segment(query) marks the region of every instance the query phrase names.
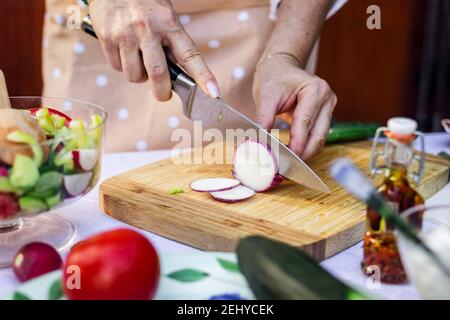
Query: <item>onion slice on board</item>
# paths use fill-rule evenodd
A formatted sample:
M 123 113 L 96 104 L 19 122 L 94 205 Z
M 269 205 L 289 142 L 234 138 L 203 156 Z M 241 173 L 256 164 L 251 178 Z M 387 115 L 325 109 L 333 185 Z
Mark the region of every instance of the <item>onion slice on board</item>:
M 233 188 L 229 190 L 216 192 L 210 192 L 210 195 L 216 200 L 223 202 L 229 203 L 233 203 L 246 200 L 250 198 L 256 194 L 255 191 L 247 187 L 240 185 L 238 186 Z
M 271 190 L 280 184 L 283 178 L 279 173 L 279 167 L 278 158 L 268 145 L 249 139 L 244 142 L 237 147 L 234 157 L 233 166 L 234 164 L 233 174 L 235 178 L 241 182 L 241 184 L 252 189 L 257 192 L 262 192 Z
M 210 192 L 223 191 L 231 189 L 238 186 L 241 182 L 235 179 L 225 178 L 206 178 L 208 179 L 203 179 L 195 181 L 190 184 L 190 188 L 195 191 L 200 192 Z

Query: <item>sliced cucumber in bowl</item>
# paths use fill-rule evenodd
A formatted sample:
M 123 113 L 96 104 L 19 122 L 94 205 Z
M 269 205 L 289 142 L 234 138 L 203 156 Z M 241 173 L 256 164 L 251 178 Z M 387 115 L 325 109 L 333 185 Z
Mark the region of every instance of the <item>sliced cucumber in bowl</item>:
M 55 171 L 51 171 L 45 173 L 40 176 L 33 190 L 27 193 L 27 197 L 28 196 L 39 199 L 45 199 L 53 196 L 59 192 L 61 188 L 63 181 L 63 175 L 60 173 Z

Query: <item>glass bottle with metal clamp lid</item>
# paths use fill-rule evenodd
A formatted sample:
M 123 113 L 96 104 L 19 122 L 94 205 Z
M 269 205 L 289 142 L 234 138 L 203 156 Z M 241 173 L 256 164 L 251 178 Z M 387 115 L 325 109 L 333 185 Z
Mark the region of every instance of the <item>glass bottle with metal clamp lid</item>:
M 424 134 L 418 131 L 416 121 L 406 118 L 393 118 L 388 121 L 387 127 L 378 128 L 373 143 L 370 165 L 371 175 L 384 174 L 385 178 L 378 191 L 384 195 L 392 207 L 399 213 L 411 207 L 424 203 L 422 196 L 410 186 L 409 179 L 418 184 L 422 176 L 425 164 L 424 139 Z M 403 268 L 397 248 L 392 226 L 377 214 L 372 208 L 367 207 L 366 233 L 364 239 L 364 257 L 362 263 L 363 270 L 368 276 L 374 272 L 375 268 L 379 268 L 381 282 L 399 284 L 408 282 L 406 273 Z M 378 150 L 379 139 L 383 132 L 387 139 L 383 151 Z M 409 172 L 408 168 L 414 162 L 418 162 L 418 170 Z M 419 154 L 414 152 L 414 143 L 417 139 L 420 143 Z M 415 223 L 419 229 L 422 223 L 422 216 L 418 214 Z M 377 167 L 377 161 L 381 157 L 385 160 L 383 165 Z

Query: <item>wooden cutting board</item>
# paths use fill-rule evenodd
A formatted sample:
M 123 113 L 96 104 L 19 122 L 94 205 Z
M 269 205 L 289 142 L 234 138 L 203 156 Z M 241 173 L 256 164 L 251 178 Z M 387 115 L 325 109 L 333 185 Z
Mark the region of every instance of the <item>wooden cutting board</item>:
M 258 234 L 289 243 L 305 250 L 318 260 L 324 259 L 341 251 L 362 239 L 365 227 L 364 204 L 354 199 L 328 177 L 327 171 L 331 161 L 339 157 L 348 157 L 366 172 L 370 153 L 370 144 L 365 142 L 328 146 L 311 163 L 312 167 L 331 189 L 331 194 L 323 194 L 306 188 L 286 180 L 275 190 L 268 193 L 261 193 L 244 202 L 232 204 L 216 202 L 210 195 L 191 191 L 188 186 L 194 180 L 211 177 L 231 177 L 231 165 L 176 164 L 170 159 L 145 166 L 107 180 L 100 186 L 100 205 L 104 212 L 113 217 L 126 223 L 197 248 L 214 251 L 233 251 L 239 239 L 249 235 Z M 425 175 L 417 190 L 427 199 L 447 184 L 449 172 L 448 163 L 430 154 L 427 158 Z M 182 186 L 184 193 L 172 195 L 168 191 L 175 186 Z M 201 155 L 201 151 L 194 155 L 187 154 L 192 160 Z

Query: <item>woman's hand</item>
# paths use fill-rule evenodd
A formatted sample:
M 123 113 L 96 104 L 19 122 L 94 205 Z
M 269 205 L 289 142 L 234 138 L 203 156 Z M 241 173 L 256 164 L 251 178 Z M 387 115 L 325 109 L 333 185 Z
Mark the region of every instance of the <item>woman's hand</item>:
M 261 61 L 256 70 L 253 88 L 253 93 L 257 108 L 257 122 L 270 131 L 274 122 L 276 115 L 287 112 L 291 112 L 293 116 L 291 130 L 291 137 L 289 146 L 293 151 L 304 159 L 308 159 L 317 153 L 323 146 L 330 127 L 333 110 L 337 102 L 337 98 L 327 83 L 318 77 L 310 74 L 300 68 L 297 61 L 292 57 L 282 54 L 274 54 Z
M 190 37 L 183 28 L 169 0 L 91 0 L 89 5 L 93 26 L 100 41 L 103 50 L 108 61 L 115 70 L 123 71 L 128 81 L 138 83 L 150 80 L 153 95 L 157 100 L 166 101 L 171 98 L 171 84 L 164 50 L 163 46 L 168 48 L 177 61 L 195 80 L 208 95 L 215 97 L 219 96 L 217 81 L 207 66 L 199 51 Z

